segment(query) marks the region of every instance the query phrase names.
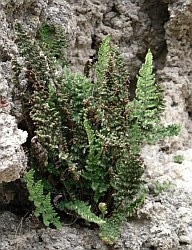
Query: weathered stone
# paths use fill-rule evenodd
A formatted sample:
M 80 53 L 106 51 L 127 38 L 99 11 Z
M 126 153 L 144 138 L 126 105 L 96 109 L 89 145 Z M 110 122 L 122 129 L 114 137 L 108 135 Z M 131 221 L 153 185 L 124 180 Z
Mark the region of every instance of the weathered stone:
M 20 175 L 25 169 L 27 165 L 27 160 L 25 154 L 21 145 L 25 142 L 27 137 L 27 133 L 17 128 L 16 118 L 10 114 L 11 105 L 12 105 L 10 92 L 8 83 L 4 76 L 3 77 L 2 69 L 0 66 L 0 80 L 1 84 L 0 89 L 0 96 L 1 94 L 0 101 L 0 182 L 8 182 L 13 181 L 21 176 Z
M 26 140 L 27 136 L 27 132 L 25 132 L 17 128 L 17 125 L 14 117 L 10 115 L 2 113 L 0 113 L 0 146 L 1 144 L 0 151 L 0 182 L 8 182 L 13 181 L 18 178 L 19 178 L 21 173 L 25 170 L 27 161 L 26 157 L 23 150 L 21 146 Z

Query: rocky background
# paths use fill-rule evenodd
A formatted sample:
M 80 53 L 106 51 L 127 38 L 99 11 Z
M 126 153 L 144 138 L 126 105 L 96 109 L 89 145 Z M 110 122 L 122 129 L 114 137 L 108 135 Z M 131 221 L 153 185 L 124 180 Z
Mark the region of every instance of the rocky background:
M 147 250 L 192 250 L 192 121 L 192 19 L 192 0 L 65 0 L 0 0 L 0 7 L 0 184 L 0 250 L 11 249 L 40 249 L 86 250 L 90 249 Z M 44 21 L 61 24 L 66 33 L 69 43 L 69 47 L 67 53 L 74 71 L 83 71 L 83 66 L 87 60 L 94 58 L 101 39 L 106 34 L 111 34 L 113 42 L 119 46 L 126 60 L 130 74 L 130 91 L 134 96 L 135 76 L 144 58 L 146 52 L 149 47 L 154 55 L 154 62 L 157 81 L 165 87 L 166 110 L 162 119 L 165 124 L 172 123 L 180 123 L 182 127 L 180 135 L 174 138 L 163 141 L 154 146 L 144 146 L 143 151 L 143 156 L 147 165 L 145 177 L 149 184 L 151 191 L 144 204 L 138 212 L 137 218 L 129 219 L 122 227 L 122 235 L 116 245 L 110 248 L 101 243 L 96 229 L 81 227 L 73 222 L 63 223 L 62 229 L 58 231 L 52 229 L 36 228 L 23 217 L 14 215 L 15 210 L 9 205 L 14 198 L 20 200 L 21 195 L 14 192 L 17 182 L 13 180 L 18 179 L 27 166 L 27 157 L 21 145 L 27 140 L 27 133 L 21 124 L 22 114 L 19 95 L 11 82 L 11 60 L 14 56 L 18 57 L 18 51 L 14 41 L 14 34 L 13 30 L 14 22 L 18 19 L 22 21 L 31 34 L 35 35 L 39 22 Z M 169 181 L 175 185 L 165 192 L 154 195 L 155 185 L 153 181 Z M 174 162 L 173 157 L 179 154 L 183 156 L 184 160 L 181 164 Z M 10 211 L 4 211 L 8 206 Z

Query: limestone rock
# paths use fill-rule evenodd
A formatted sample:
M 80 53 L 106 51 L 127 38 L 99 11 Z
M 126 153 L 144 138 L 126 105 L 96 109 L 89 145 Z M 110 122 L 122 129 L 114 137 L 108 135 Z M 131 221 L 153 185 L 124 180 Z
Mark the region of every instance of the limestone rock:
M 0 103 L 0 182 L 9 182 L 14 180 L 20 177 L 20 175 L 25 169 L 27 165 L 27 159 L 23 150 L 22 144 L 26 142 L 27 132 L 21 130 L 17 128 L 16 120 L 14 116 L 10 115 L 10 111 L 12 103 L 11 100 L 8 83 L 4 77 L 2 71 L 1 66 L 0 75 L 0 80 L 1 84 L 0 91 L 1 96 Z
M 25 170 L 27 164 L 27 160 L 21 145 L 26 141 L 27 136 L 27 132 L 25 132 L 17 128 L 17 126 L 16 121 L 14 117 L 8 114 L 4 113 L 0 113 L 0 146 L 1 144 L 0 151 L 0 182 L 9 182 L 19 178 L 21 173 Z

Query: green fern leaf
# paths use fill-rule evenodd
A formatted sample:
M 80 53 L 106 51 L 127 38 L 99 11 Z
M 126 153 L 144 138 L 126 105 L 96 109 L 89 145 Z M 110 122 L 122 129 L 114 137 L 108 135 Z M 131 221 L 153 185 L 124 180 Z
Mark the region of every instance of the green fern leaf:
M 94 214 L 91 210 L 91 206 L 86 202 L 78 200 L 74 200 L 76 201 L 66 202 L 63 201 L 59 203 L 61 204 L 59 205 L 61 209 L 65 209 L 73 211 L 77 214 L 82 218 L 90 222 L 97 223 L 95 224 L 101 225 L 105 223 L 105 221 L 99 217 Z
M 96 70 L 97 84 L 103 84 L 103 82 L 105 82 L 106 73 L 108 69 L 109 65 L 110 59 L 111 48 L 109 42 L 110 44 L 110 36 L 108 35 L 103 38 L 101 45 L 99 49 L 98 56 L 98 61 L 96 65 Z
M 29 194 L 29 200 L 33 202 L 35 206 L 34 216 L 38 217 L 41 215 L 42 215 L 43 221 L 46 226 L 48 226 L 51 224 L 55 225 L 58 228 L 62 227 L 61 226 L 59 219 L 51 203 L 50 193 L 49 193 L 46 195 L 43 194 L 43 186 L 41 180 L 35 182 L 34 177 L 35 172 L 32 168 L 31 170 L 25 173 L 23 178 L 26 183 Z
M 137 79 L 136 98 L 134 102 L 135 106 L 135 110 L 133 111 L 132 116 L 137 118 L 137 122 L 141 124 L 142 124 L 143 127 L 149 127 L 155 125 L 156 123 L 159 119 L 161 113 L 164 108 L 163 92 L 161 86 L 155 83 L 155 76 L 153 73 L 153 58 L 152 54 L 150 50 L 149 49 L 146 55 L 145 62 L 142 66 L 137 77 Z

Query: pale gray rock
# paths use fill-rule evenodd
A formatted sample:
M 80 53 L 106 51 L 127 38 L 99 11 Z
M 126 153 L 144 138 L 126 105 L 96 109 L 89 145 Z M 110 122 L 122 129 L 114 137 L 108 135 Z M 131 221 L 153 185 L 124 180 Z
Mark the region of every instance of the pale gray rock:
M 22 144 L 26 142 L 27 132 L 22 130 L 18 129 L 15 117 L 10 114 L 11 107 L 12 105 L 8 82 L 3 75 L 1 65 L 0 67 L 0 80 L 1 84 L 0 89 L 0 183 L 13 181 L 20 178 L 20 174 L 24 171 L 27 165 L 27 159 L 23 150 Z
M 19 178 L 21 173 L 25 170 L 27 164 L 27 160 L 23 150 L 21 146 L 26 140 L 27 136 L 27 132 L 25 132 L 17 128 L 17 126 L 16 121 L 14 117 L 8 114 L 1 112 L 3 113 L 0 113 L 0 147 L 0 182 L 8 182 L 13 181 Z
M 169 4 L 168 8 L 170 15 L 169 21 L 165 25 L 165 36 L 167 47 L 167 52 L 166 57 L 165 64 L 163 69 L 157 72 L 158 77 L 160 82 L 165 86 L 167 107 L 166 108 L 164 119 L 163 121 L 166 123 L 176 122 L 182 124 L 182 130 L 179 139 L 172 140 L 172 144 L 169 142 L 169 147 L 173 149 L 178 148 L 190 148 L 192 145 L 192 140 L 191 136 L 192 130 L 191 114 L 192 106 L 191 97 L 192 90 L 191 86 L 192 76 L 191 72 L 192 58 L 191 41 L 192 43 L 192 32 L 190 22 L 191 24 L 192 12 L 192 2 L 190 1 L 173 1 L 173 3 Z

